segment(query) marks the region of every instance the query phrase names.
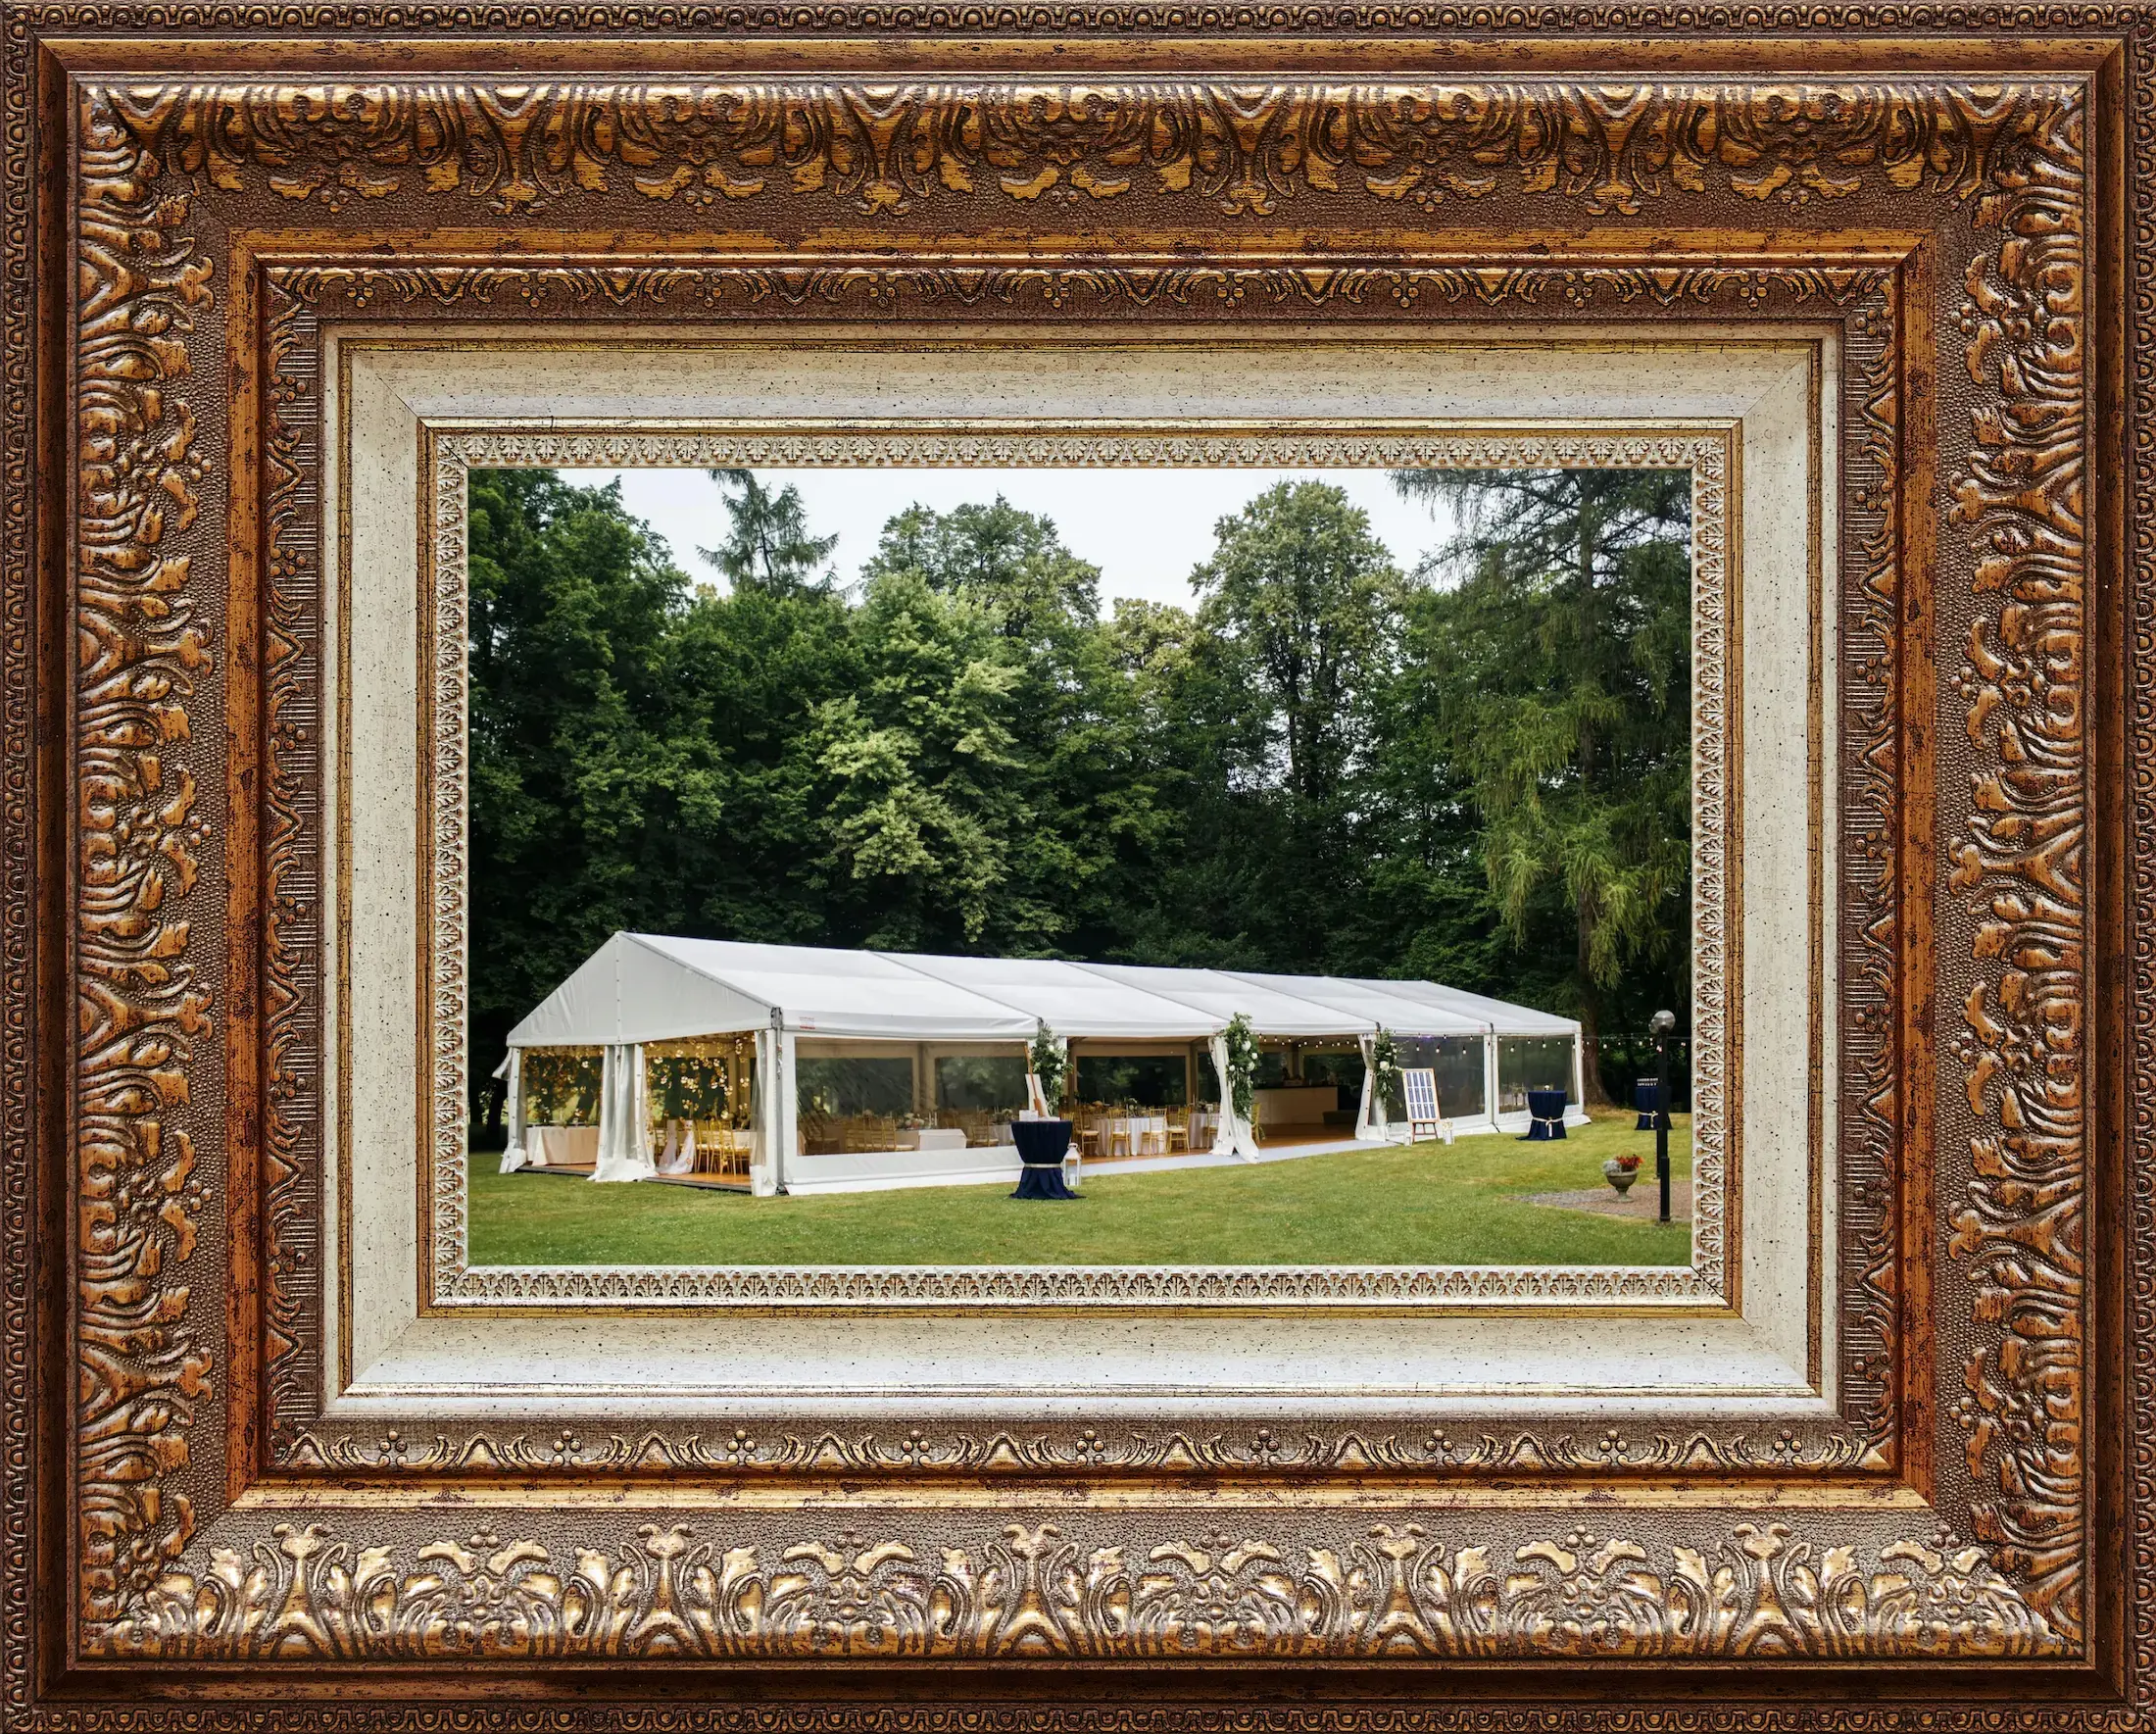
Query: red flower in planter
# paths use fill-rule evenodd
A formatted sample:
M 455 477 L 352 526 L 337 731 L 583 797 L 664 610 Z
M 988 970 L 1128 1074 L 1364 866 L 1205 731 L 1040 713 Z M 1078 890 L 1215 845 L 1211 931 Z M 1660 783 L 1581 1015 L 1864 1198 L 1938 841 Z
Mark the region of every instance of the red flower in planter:
M 1614 1159 L 1619 1168 L 1625 1171 L 1635 1171 L 1640 1167 L 1642 1158 L 1637 1154 L 1621 1154 Z

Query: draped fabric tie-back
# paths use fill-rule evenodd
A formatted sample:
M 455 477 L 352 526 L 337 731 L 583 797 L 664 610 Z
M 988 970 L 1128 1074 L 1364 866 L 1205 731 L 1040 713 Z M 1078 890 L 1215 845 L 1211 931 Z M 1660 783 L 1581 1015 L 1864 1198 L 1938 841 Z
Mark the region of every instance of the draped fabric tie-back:
M 507 1142 L 500 1161 L 499 1171 L 505 1174 L 515 1172 L 527 1166 L 543 1165 L 528 1159 L 524 1147 L 524 1107 L 522 1089 L 522 1050 L 511 1048 L 506 1062 L 507 1120 Z
M 1355 1129 L 1356 1140 L 1366 1142 L 1385 1142 L 1387 1138 L 1387 1111 L 1377 1087 L 1375 1075 L 1376 1035 L 1366 1034 L 1357 1038 L 1364 1065 L 1360 1101 Z
M 1235 1112 L 1226 1037 L 1223 1032 L 1210 1037 L 1209 1052 L 1221 1091 L 1221 1111 L 1212 1151 L 1216 1155 L 1237 1155 L 1247 1162 L 1257 1161 L 1257 1149 L 1252 1122 Z

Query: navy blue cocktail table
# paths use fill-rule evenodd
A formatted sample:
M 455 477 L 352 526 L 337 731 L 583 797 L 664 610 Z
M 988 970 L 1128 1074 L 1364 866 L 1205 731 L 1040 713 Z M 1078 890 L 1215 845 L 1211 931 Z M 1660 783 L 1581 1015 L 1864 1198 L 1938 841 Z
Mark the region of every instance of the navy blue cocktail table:
M 1530 1089 L 1526 1093 L 1532 1123 L 1524 1141 L 1544 1141 L 1565 1139 L 1567 1135 L 1563 1117 L 1568 1094 L 1562 1089 Z
M 1017 1199 L 1075 1200 L 1076 1196 L 1062 1179 L 1062 1164 L 1069 1147 L 1072 1125 L 1067 1119 L 1013 1120 L 1010 1129 L 1023 1165 L 1018 1187 L 1010 1196 Z

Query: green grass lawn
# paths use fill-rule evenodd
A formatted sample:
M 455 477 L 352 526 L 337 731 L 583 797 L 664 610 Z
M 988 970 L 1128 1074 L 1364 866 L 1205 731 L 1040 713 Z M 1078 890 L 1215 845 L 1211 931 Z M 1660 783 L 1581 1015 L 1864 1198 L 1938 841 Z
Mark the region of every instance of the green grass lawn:
M 608 1185 L 542 1173 L 497 1174 L 492 1157 L 475 1156 L 470 1176 L 469 1255 L 472 1264 L 1685 1264 L 1690 1258 L 1689 1230 L 1528 1204 L 1526 1195 L 1601 1187 L 1600 1163 L 1623 1150 L 1644 1157 L 1639 1192 L 1652 1187 L 1652 1134 L 1634 1131 L 1631 1114 L 1601 1115 L 1561 1142 L 1534 1143 L 1488 1135 L 1403 1148 L 1375 1148 L 1256 1165 L 1133 1174 L 1090 1169 L 1076 1203 L 1019 1203 L 998 1184 L 770 1199 L 661 1184 Z M 1690 1178 L 1690 1117 L 1673 1115 L 1672 1176 Z

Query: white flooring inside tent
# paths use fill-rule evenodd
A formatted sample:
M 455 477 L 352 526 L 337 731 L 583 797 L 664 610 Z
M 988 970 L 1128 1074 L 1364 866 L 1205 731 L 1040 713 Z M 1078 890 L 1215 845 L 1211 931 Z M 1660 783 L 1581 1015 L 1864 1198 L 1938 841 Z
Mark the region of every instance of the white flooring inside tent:
M 1015 1184 L 1022 1170 L 1008 1145 L 960 1151 L 860 1153 L 797 1159 L 786 1189 L 790 1195 L 804 1196 L 958 1185 Z M 1276 1164 L 1310 1157 L 1380 1149 L 1407 1144 L 1404 1126 L 1396 1126 L 1384 1143 L 1327 1134 L 1261 1142 L 1254 1159 L 1209 1150 L 1155 1156 L 1086 1157 L 1079 1166 L 1080 1175 L 1130 1175 Z M 1530 1122 L 1525 1115 L 1500 1115 L 1496 1123 L 1480 1118 L 1455 1123 L 1452 1134 L 1459 1137 L 1522 1135 Z M 644 1183 L 727 1191 L 748 1191 L 745 1179 L 695 1173 L 654 1175 Z M 527 1169 L 531 1172 L 589 1180 L 593 1165 L 587 1163 Z M 1575 1110 L 1567 1114 L 1567 1124 L 1585 1124 L 1587 1115 Z

